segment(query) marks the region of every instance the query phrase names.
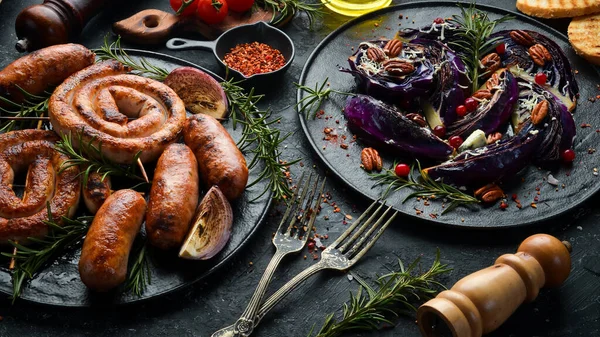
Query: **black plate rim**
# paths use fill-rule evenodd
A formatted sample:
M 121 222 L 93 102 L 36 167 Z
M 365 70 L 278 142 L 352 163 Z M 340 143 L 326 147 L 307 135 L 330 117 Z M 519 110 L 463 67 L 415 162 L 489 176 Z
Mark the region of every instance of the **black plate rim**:
M 210 268 L 200 276 L 194 279 L 167 290 L 155 293 L 151 296 L 147 297 L 136 297 L 124 302 L 110 303 L 110 305 L 117 306 L 125 306 L 137 304 L 156 299 L 191 286 L 203 280 L 220 269 L 234 257 L 242 249 L 243 249 L 259 228 L 263 224 L 272 205 L 272 191 L 269 189 L 267 203 L 255 225 L 250 232 L 240 243 L 235 249 Z M 172 61 L 178 64 L 182 64 L 202 70 L 220 82 L 225 80 L 215 73 L 189 61 L 166 54 L 150 51 L 135 49 L 123 48 L 123 50 L 133 56 L 150 57 L 158 58 L 167 61 Z M 19 297 L 18 301 L 39 305 L 68 308 L 94 308 L 93 303 L 83 303 L 80 305 L 69 303 L 60 304 L 44 301 L 37 301 L 24 295 L 27 289 L 25 288 L 23 294 Z M 1 290 L 0 293 L 12 295 Z
M 306 85 L 305 81 L 308 72 L 311 67 L 314 60 L 325 46 L 338 35 L 355 24 L 386 13 L 404 9 L 419 7 L 458 6 L 456 5 L 469 6 L 471 3 L 460 1 L 446 1 L 415 1 L 388 7 L 371 12 L 355 18 L 347 22 L 326 36 L 315 48 L 308 58 L 304 66 L 298 83 L 301 85 Z M 471 226 L 444 222 L 439 218 L 435 219 L 418 217 L 411 213 L 395 205 L 392 207 L 404 215 L 421 222 L 450 228 L 488 231 L 512 228 L 521 228 L 530 227 L 555 219 L 564 214 L 573 211 L 596 194 L 600 189 L 600 184 L 598 184 L 595 189 L 590 189 L 586 195 L 575 202 L 571 203 L 571 208 L 564 210 L 550 213 L 534 220 L 515 224 L 503 224 L 491 227 Z M 303 114 L 299 112 L 298 117 L 304 133 L 313 150 L 317 155 L 321 161 L 334 176 L 341 181 L 354 192 L 358 193 L 362 197 L 374 201 L 375 199 L 364 193 L 336 170 L 325 157 L 309 133 L 307 122 Z M 507 14 L 515 16 L 515 19 L 522 20 L 532 25 L 538 26 L 551 32 L 564 40 L 568 41 L 568 37 L 559 31 L 533 18 L 520 13 L 495 6 L 475 3 L 476 8 L 496 13 Z M 297 89 L 297 103 L 301 100 L 302 91 Z

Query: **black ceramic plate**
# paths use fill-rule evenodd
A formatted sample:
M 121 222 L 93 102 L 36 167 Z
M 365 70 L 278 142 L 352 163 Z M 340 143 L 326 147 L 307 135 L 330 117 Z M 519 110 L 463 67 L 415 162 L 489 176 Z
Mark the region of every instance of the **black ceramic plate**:
M 249 202 L 258 197 L 266 186 L 266 182 L 261 182 L 246 191 L 240 199 L 232 203 L 234 215 L 233 231 L 230 240 L 222 252 L 209 261 L 188 261 L 177 258 L 176 252 L 166 253 L 153 250 L 149 251 L 151 263 L 151 283 L 140 297 L 119 290 L 106 294 L 95 294 L 87 289 L 80 279 L 77 267 L 80 250 L 73 251 L 61 257 L 38 274 L 24 289 L 21 297 L 25 300 L 38 303 L 62 306 L 80 307 L 98 304 L 122 304 L 140 301 L 165 294 L 197 282 L 225 264 L 250 238 L 265 217 L 271 202 L 271 194 L 267 193 L 255 201 Z M 201 69 L 220 81 L 223 81 L 219 76 L 192 63 L 163 54 L 144 51 L 128 50 L 129 55 L 136 57 L 143 57 L 152 64 L 171 70 L 181 66 L 191 66 Z M 0 292 L 12 294 L 11 276 L 5 265 L 0 270 Z M 241 137 L 241 127 L 234 130 L 230 122 L 223 122 L 226 128 L 236 141 Z M 258 167 L 250 172 L 249 181 L 254 181 L 262 168 Z
M 498 26 L 497 29 L 530 29 L 543 33 L 558 43 L 578 72 L 576 76 L 581 92 L 579 103 L 574 115 L 577 127 L 577 137 L 575 141 L 576 161 L 572 167 L 560 167 L 550 171 L 530 166 L 509 182 L 504 182 L 503 187 L 509 198 L 509 208 L 503 211 L 498 208 L 498 204 L 490 207 L 477 206 L 457 209 L 442 216 L 442 200 L 426 202 L 413 199 L 402 202 L 411 190 L 406 188 L 389 196 L 388 201 L 398 210 L 408 215 L 436 223 L 455 227 L 502 228 L 527 225 L 547 220 L 573 209 L 600 189 L 600 179 L 594 169 L 600 169 L 599 152 L 588 154 L 588 149 L 595 149 L 600 142 L 600 134 L 596 131 L 600 126 L 600 102 L 593 103 L 587 100 L 599 94 L 597 86 L 600 82 L 598 70 L 576 55 L 565 36 L 551 28 L 523 15 L 488 6 L 478 5 L 479 9 L 486 11 L 493 19 L 509 13 L 517 18 Z M 351 55 L 360 42 L 384 36 L 390 39 L 400 28 L 422 27 L 438 17 L 444 18 L 461 12 L 456 3 L 436 1 L 405 4 L 376 11 L 348 22 L 325 38 L 308 59 L 300 79 L 301 84 L 312 87 L 328 78 L 330 88 L 346 92 L 357 92 L 352 75 L 337 71 L 339 66 L 348 68 L 347 57 Z M 360 141 L 352 142 L 352 135 L 347 129 L 342 110 L 346 97 L 333 94 L 331 100 L 321 106 L 325 113 L 321 119 L 307 119 L 303 116 L 299 116 L 303 128 L 312 146 L 318 155 L 335 175 L 355 191 L 370 199 L 375 199 L 382 195 L 384 187 L 374 185 L 374 181 L 360 167 L 360 152 L 366 146 Z M 338 135 L 337 140 L 324 140 L 324 129 L 328 127 L 334 129 Z M 559 187 L 555 187 L 546 182 L 549 172 L 560 181 Z M 383 154 L 385 167 L 391 167 L 395 157 L 389 154 Z M 523 206 L 520 210 L 510 199 L 516 193 Z M 581 123 L 589 123 L 592 127 L 580 128 Z M 298 91 L 298 101 L 304 97 L 304 92 Z M 341 143 L 348 145 L 347 150 L 340 148 Z M 537 209 L 529 206 L 535 202 Z M 417 216 L 417 209 L 423 212 Z

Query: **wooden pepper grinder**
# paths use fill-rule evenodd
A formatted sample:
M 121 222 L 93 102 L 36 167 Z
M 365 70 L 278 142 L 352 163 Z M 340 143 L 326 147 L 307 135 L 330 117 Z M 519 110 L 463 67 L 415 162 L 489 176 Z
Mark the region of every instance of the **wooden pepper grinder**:
M 63 44 L 74 40 L 78 37 L 89 20 L 97 14 L 108 5 L 112 1 L 106 0 L 45 0 L 43 4 L 39 5 L 30 6 L 24 9 L 17 17 L 15 25 L 17 37 L 20 38 L 16 44 L 16 49 L 20 52 L 31 51 L 52 45 Z
M 457 282 L 451 289 L 442 292 L 419 308 L 417 314 L 418 325 L 424 337 L 442 336 L 465 337 L 479 337 L 496 329 L 524 302 L 534 301 L 542 287 L 557 287 L 567 279 L 571 268 L 570 245 L 567 241 L 562 242 L 552 236 L 544 234 L 537 234 L 527 238 L 519 247 L 516 254 L 507 254 L 500 256 L 492 266 L 469 275 Z

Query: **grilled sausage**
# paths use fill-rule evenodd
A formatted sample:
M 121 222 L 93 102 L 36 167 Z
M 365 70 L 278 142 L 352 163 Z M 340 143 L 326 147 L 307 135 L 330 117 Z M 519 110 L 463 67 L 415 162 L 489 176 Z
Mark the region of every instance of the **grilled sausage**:
M 28 129 L 0 134 L 0 245 L 6 243 L 10 240 L 25 244 L 28 238 L 43 238 L 48 232 L 48 225 L 43 222 L 48 220 L 48 205 L 49 205 L 53 219 L 60 222 L 62 216 L 71 218 L 78 206 L 80 195 L 79 167 L 73 166 L 61 171 L 62 164 L 70 158 L 55 150 L 55 143 L 58 139 L 55 133 L 50 131 Z M 12 186 L 16 172 L 22 172 L 29 168 L 23 197 L 19 198 L 14 192 Z
M 39 95 L 49 88 L 53 88 L 61 83 L 72 74 L 93 64 L 95 60 L 95 54 L 84 46 L 76 44 L 61 44 L 41 49 L 18 59 L 13 62 L 0 72 L 0 95 L 17 103 L 22 103 L 24 96 L 18 87 L 34 95 Z
M 175 142 L 179 137 L 186 120 L 185 106 L 175 92 L 163 83 L 147 78 L 126 73 L 129 69 L 114 59 L 95 64 L 74 74 L 57 87 L 48 103 L 48 114 L 54 130 L 61 135 L 81 133 L 81 137 L 73 137 L 75 147 L 80 147 L 79 142 L 90 142 L 96 147 L 101 143 L 102 156 L 114 162 L 121 164 L 130 164 L 138 157 L 144 163 L 156 160 L 168 145 Z
M 128 189 L 117 191 L 110 196 L 99 209 L 90 227 L 84 242 L 79 263 L 79 271 L 82 282 L 89 288 L 96 291 L 108 291 L 118 286 L 126 280 L 128 259 L 135 238 L 140 230 L 146 209 L 146 202 L 138 192 Z
M 184 144 L 175 143 L 168 146 L 158 160 L 151 188 L 145 225 L 147 237 L 152 245 L 165 250 L 180 247 L 188 231 L 198 203 L 199 195 L 198 165 L 195 156 L 189 147 Z
M 230 201 L 239 197 L 245 189 L 248 179 L 248 170 L 244 156 L 238 148 L 233 140 L 221 123 L 209 115 L 200 114 L 189 117 L 184 128 L 184 141 L 191 148 L 195 155 L 199 165 L 200 179 L 207 189 L 216 184 Z
M 95 172 L 90 172 L 88 176 L 87 184 L 82 184 L 82 193 L 83 199 L 87 209 L 93 214 L 96 214 L 98 210 L 109 196 L 110 196 L 111 192 L 111 183 L 110 176 L 107 176 L 102 179 L 102 174 Z

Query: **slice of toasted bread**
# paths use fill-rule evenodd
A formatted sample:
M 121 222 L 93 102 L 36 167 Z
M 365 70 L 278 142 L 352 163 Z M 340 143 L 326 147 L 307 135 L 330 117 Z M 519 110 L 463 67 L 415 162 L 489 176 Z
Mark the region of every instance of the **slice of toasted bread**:
M 590 62 L 596 64 L 600 64 L 600 14 L 595 14 L 574 18 L 571 22 L 568 28 L 568 34 L 571 44 L 577 53 L 588 60 Z
M 522 12 L 528 15 L 543 18 L 555 18 L 576 17 L 600 12 L 600 0 L 517 0 L 516 7 Z

